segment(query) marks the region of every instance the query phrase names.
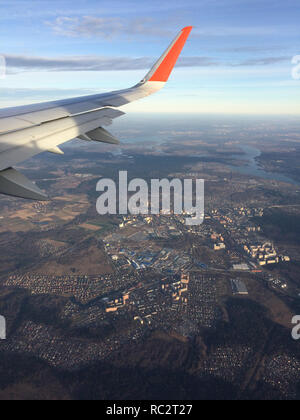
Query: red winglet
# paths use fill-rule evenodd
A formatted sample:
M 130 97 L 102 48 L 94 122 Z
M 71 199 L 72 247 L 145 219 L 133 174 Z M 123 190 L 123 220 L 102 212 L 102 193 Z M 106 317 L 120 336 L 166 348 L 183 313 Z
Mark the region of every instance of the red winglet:
M 163 60 L 160 65 L 152 76 L 149 81 L 167 82 L 168 79 L 173 69 L 182 50 L 193 28 L 194 27 L 190 26 L 184 28 L 181 32 L 164 59 Z

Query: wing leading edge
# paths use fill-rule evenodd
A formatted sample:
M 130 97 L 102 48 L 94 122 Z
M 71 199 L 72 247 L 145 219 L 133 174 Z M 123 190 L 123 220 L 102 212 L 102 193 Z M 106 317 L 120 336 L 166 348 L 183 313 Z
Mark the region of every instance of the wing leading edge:
M 96 141 L 114 144 L 118 144 L 118 140 L 102 127 L 112 124 L 113 119 L 125 114 L 116 108 L 150 95 L 164 87 L 190 34 L 192 27 L 185 27 L 176 37 L 164 53 L 147 74 L 143 80 L 131 88 L 113 92 L 70 99 L 5 109 L 0 110 L 0 193 L 24 198 L 37 199 L 46 199 L 45 194 L 41 191 L 30 181 L 13 169 L 13 166 L 44 151 L 60 154 L 62 153 L 58 146 L 63 143 L 77 137 L 89 141 Z

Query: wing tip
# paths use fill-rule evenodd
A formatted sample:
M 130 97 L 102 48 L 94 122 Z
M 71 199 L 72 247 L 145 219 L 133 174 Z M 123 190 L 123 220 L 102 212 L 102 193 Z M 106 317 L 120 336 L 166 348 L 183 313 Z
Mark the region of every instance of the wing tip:
M 187 26 L 183 28 L 182 31 L 183 33 L 183 31 L 188 32 L 188 31 L 191 32 L 194 27 L 192 26 Z
M 159 64 L 155 71 L 151 76 L 149 80 L 151 82 L 167 82 L 172 71 L 192 30 L 194 26 L 187 26 L 182 29 L 169 48 L 165 54 L 166 55 L 161 57 L 162 61 Z

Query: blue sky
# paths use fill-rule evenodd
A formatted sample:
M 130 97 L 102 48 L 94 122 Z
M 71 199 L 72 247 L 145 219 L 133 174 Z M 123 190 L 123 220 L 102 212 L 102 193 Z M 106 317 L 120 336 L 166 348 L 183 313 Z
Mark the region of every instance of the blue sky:
M 181 28 L 193 24 L 194 29 L 176 69 L 164 90 L 150 98 L 128 105 L 127 110 L 142 112 L 177 112 L 249 114 L 300 114 L 299 100 L 300 80 L 292 79 L 292 57 L 300 54 L 300 0 L 180 0 L 176 2 L 168 0 L 137 1 L 129 0 L 0 0 L 0 53 L 7 59 L 7 77 L 0 80 L 0 106 L 9 106 L 128 87 L 141 79 L 153 61 L 158 57 Z

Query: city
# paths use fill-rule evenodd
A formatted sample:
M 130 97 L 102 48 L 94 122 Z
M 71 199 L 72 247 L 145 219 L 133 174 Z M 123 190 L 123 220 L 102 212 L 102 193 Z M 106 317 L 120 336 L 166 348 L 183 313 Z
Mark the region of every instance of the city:
M 125 140 L 118 146 L 102 145 L 75 140 L 64 146 L 65 155 L 60 157 L 44 153 L 22 164 L 20 170 L 50 196 L 49 201 L 35 202 L 0 196 L 0 313 L 6 320 L 6 339 L 0 340 L 0 399 L 172 399 L 176 400 L 229 399 L 299 400 L 300 343 L 292 337 L 292 320 L 299 312 L 300 223 L 299 118 L 265 119 L 256 117 L 206 116 L 162 116 L 153 115 L 128 118 L 126 128 L 115 126 L 116 136 Z M 143 215 L 99 215 L 97 211 L 97 183 L 104 178 L 117 181 L 120 171 L 127 171 L 129 179 L 145 179 L 149 186 L 152 179 L 205 179 L 205 207 L 203 224 L 187 226 L 187 214 L 160 213 Z

